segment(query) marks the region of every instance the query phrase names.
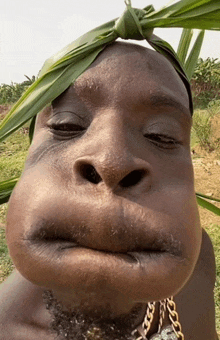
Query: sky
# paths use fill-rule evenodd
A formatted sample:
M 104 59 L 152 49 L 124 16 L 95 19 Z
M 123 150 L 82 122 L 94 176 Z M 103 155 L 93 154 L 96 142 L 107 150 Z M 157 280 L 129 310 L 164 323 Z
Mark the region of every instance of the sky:
M 81 35 L 94 28 L 121 15 L 125 8 L 124 0 L 18 0 L 0 0 L 0 83 L 10 84 L 12 82 L 18 83 L 26 80 L 25 75 L 32 77 L 32 75 L 37 75 L 45 60 L 73 41 Z M 219 42 L 220 36 L 220 32 L 207 31 L 200 56 L 204 59 L 208 57 L 216 58 L 220 59 L 220 46 Z M 156 29 L 154 33 L 166 40 L 176 49 L 181 33 L 181 29 Z M 156 10 L 167 4 L 168 0 L 132 0 L 132 6 L 138 8 L 143 8 L 150 4 L 154 5 Z

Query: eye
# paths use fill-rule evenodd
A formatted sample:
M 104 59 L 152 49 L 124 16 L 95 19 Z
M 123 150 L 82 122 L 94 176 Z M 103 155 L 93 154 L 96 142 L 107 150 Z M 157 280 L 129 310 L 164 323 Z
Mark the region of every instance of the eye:
M 64 122 L 60 121 L 62 122 L 48 122 L 48 126 L 51 131 L 53 134 L 65 137 L 76 137 L 82 134 L 85 130 L 85 128 L 80 125 L 70 122 Z
M 144 137 L 145 137 L 152 143 L 160 148 L 167 149 L 172 149 L 177 148 L 179 144 L 182 144 L 174 138 L 166 135 L 164 134 L 159 134 L 151 133 L 149 134 L 145 134 Z
M 69 131 L 74 132 L 83 131 L 84 129 L 84 128 L 78 125 L 70 123 L 60 123 L 58 124 L 51 124 L 50 128 L 58 131 L 64 131 L 71 132 Z

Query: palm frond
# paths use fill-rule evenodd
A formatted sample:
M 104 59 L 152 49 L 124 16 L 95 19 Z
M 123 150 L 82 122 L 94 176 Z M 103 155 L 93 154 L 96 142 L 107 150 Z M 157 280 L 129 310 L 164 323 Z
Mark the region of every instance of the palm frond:
M 220 208 L 219 208 L 213 204 L 209 202 L 205 199 L 200 196 L 196 196 L 197 201 L 198 205 L 199 205 L 204 208 L 210 211 L 219 216 L 220 216 Z
M 14 178 L 0 182 L 0 205 L 4 203 L 8 202 L 8 201 L 13 190 L 18 180 L 17 176 L 16 178 Z

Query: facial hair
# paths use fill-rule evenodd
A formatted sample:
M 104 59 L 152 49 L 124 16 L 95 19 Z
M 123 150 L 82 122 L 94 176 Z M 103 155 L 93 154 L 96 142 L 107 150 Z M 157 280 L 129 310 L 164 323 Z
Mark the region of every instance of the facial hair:
M 134 340 L 135 338 L 132 334 L 134 327 L 134 322 L 143 307 L 139 304 L 133 308 L 129 315 L 125 315 L 112 319 L 103 316 L 85 315 L 78 307 L 72 311 L 64 311 L 61 303 L 57 301 L 52 292 L 47 290 L 43 294 L 43 300 L 51 316 L 51 320 L 50 329 L 52 333 L 56 334 L 56 339 L 63 340 L 130 340 Z

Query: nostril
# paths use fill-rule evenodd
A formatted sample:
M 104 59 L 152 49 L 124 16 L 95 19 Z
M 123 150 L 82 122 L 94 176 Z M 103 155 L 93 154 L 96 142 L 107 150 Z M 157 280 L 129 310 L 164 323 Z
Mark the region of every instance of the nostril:
M 90 182 L 94 184 L 97 184 L 102 181 L 102 179 L 96 170 L 92 165 L 88 164 L 81 164 L 79 170 L 83 178 L 84 178 Z
M 145 170 L 134 170 L 122 179 L 119 183 L 120 186 L 123 187 L 128 187 L 133 186 L 139 183 L 144 176 L 146 172 Z

